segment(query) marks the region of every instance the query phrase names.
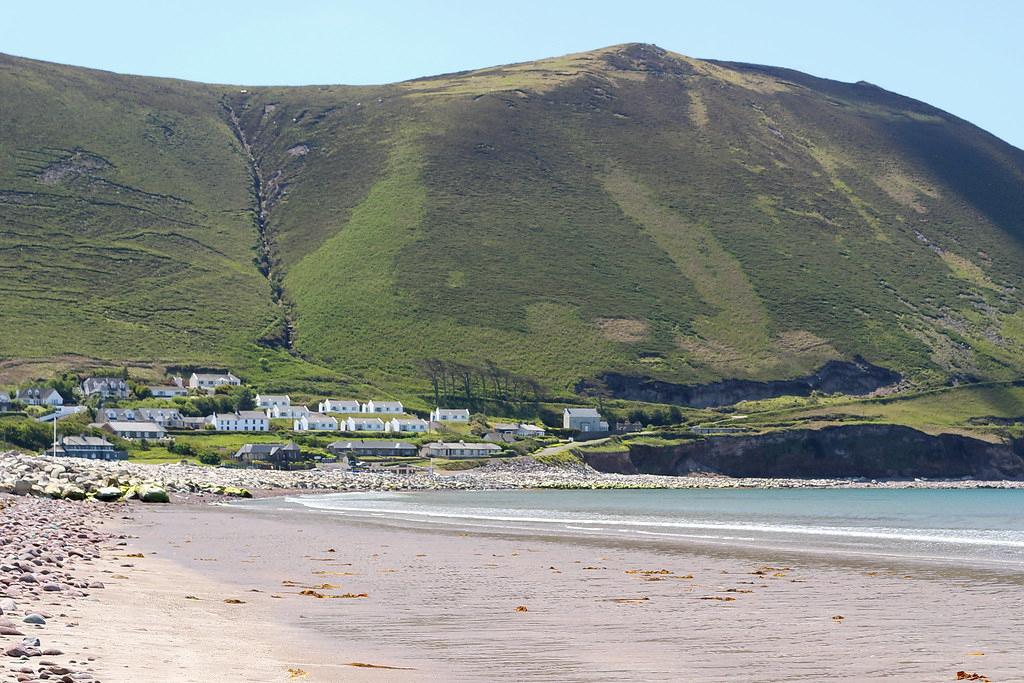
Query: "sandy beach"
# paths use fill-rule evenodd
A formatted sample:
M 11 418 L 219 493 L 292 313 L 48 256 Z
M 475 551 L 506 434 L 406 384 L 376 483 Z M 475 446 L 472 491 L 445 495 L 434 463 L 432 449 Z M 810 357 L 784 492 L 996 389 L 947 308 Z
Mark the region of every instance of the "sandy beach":
M 132 506 L 127 518 L 108 522 L 128 535 L 122 556 L 110 556 L 106 591 L 79 602 L 75 637 L 96 656 L 95 675 L 101 680 L 254 681 L 301 679 L 313 681 L 473 681 L 503 678 L 520 681 L 670 681 L 957 680 L 957 671 L 976 672 L 994 681 L 1024 679 L 1024 655 L 1018 647 L 1024 621 L 1024 576 L 1015 570 L 999 572 L 901 564 L 879 560 L 840 560 L 786 553 L 648 542 L 643 544 L 453 527 L 444 529 L 276 510 L 207 505 L 179 505 L 163 507 Z

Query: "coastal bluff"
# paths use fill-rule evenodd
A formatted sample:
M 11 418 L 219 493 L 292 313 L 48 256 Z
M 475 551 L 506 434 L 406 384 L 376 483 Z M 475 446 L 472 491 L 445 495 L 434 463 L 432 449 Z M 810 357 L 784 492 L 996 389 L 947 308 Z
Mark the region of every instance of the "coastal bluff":
M 840 478 L 901 479 L 915 478 L 958 479 L 964 478 L 1024 480 L 1024 443 L 1019 440 L 1006 444 L 992 443 L 956 434 L 931 435 L 905 426 L 882 424 L 871 424 L 784 431 L 750 436 L 714 436 L 691 442 L 668 446 L 632 444 L 620 451 L 583 453 L 586 463 L 598 471 L 607 473 L 682 476 L 697 473 L 714 473 L 731 477 Z

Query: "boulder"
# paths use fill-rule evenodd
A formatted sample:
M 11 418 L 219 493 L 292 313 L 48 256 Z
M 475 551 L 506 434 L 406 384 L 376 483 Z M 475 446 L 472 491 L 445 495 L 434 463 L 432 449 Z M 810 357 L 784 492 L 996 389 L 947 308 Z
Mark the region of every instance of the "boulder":
M 85 491 L 77 486 L 69 485 L 63 489 L 62 494 L 65 499 L 79 501 L 84 500 L 86 496 Z
M 108 486 L 100 488 L 96 493 L 94 497 L 98 500 L 104 502 L 114 502 L 120 499 L 122 495 L 121 489 L 115 486 Z
M 45 625 L 47 620 L 39 614 L 35 613 L 32 613 L 23 618 L 24 623 L 40 625 Z
M 170 503 L 169 494 L 162 488 L 151 485 L 144 485 L 138 488 L 139 499 L 144 503 Z

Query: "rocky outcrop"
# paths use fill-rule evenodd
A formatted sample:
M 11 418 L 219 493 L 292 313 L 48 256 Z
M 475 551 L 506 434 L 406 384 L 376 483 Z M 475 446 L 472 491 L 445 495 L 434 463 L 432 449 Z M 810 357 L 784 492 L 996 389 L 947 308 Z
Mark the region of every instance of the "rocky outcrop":
M 646 377 L 610 372 L 599 377 L 615 398 L 692 407 L 710 407 L 731 405 L 744 400 L 758 400 L 786 395 L 807 396 L 816 391 L 828 394 L 839 393 L 851 395 L 864 395 L 899 382 L 902 377 L 899 373 L 873 364 L 860 357 L 856 357 L 851 361 L 829 361 L 813 374 L 788 380 L 757 381 L 747 380 L 724 380 L 707 384 L 691 385 L 677 384 Z
M 902 479 L 914 478 L 957 479 L 963 478 L 1024 480 L 1024 443 L 995 444 L 955 434 L 930 435 L 908 427 L 896 425 L 848 425 L 812 430 L 795 430 L 740 437 L 712 437 L 672 446 L 629 445 L 628 451 L 584 454 L 587 464 L 602 472 L 625 474 L 685 475 L 697 472 L 716 473 L 732 477 L 839 478 Z

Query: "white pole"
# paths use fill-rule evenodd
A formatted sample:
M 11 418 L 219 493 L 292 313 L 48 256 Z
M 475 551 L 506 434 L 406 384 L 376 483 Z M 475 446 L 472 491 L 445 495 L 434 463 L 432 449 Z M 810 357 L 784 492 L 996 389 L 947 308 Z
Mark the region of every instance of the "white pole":
M 53 456 L 56 456 L 57 440 L 57 425 L 56 412 L 53 421 Z

